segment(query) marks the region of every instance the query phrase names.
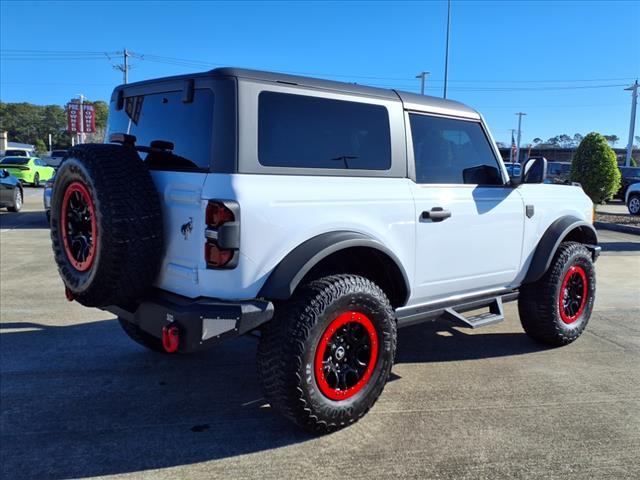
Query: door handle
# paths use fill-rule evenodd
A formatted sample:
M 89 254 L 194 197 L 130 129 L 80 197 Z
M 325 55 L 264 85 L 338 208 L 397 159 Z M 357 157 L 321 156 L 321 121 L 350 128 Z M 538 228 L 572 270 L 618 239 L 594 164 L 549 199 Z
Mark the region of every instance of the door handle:
M 445 210 L 441 207 L 434 207 L 429 211 L 422 211 L 422 219 L 424 220 L 428 219 L 434 222 L 440 222 L 452 216 L 451 211 Z

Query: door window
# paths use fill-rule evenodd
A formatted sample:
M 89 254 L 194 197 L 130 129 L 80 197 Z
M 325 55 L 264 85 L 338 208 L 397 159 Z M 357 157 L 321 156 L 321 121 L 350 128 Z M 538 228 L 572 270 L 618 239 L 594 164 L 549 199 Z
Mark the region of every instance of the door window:
M 417 183 L 436 184 L 471 184 L 502 185 L 503 181 L 495 154 L 479 122 L 461 120 L 410 113 L 411 136 L 412 135 Z

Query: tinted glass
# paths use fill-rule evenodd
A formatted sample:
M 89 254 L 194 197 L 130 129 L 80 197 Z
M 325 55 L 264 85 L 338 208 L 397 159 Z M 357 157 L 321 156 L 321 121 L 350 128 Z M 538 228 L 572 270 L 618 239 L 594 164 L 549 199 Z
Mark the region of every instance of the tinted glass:
M 6 156 L 27 156 L 27 152 L 23 150 L 6 150 L 5 153 Z
M 636 167 L 621 167 L 620 169 L 623 177 L 640 177 L 640 168 Z
M 0 163 L 1 164 L 23 165 L 25 165 L 29 162 L 29 158 L 25 157 L 5 157 Z
M 53 152 L 52 150 L 51 156 L 52 158 L 63 157 L 67 154 L 66 150 L 54 150 Z
M 137 137 L 136 145 L 147 146 L 154 140 L 173 141 L 174 147 L 173 153 L 194 163 L 199 167 L 208 169 L 210 164 L 212 140 L 214 95 L 210 89 L 195 89 L 193 102 L 187 103 L 182 102 L 183 93 L 180 91 L 125 98 L 124 109 L 117 111 L 112 102 L 107 139 L 111 133 L 128 133 Z
M 386 108 L 382 106 L 338 100 L 272 92 L 262 92 L 259 97 L 258 154 L 260 164 L 267 166 L 327 169 L 388 170 L 391 166 L 391 154 L 389 116 Z
M 483 184 L 503 184 L 496 158 L 488 140 L 483 131 L 480 123 L 424 115 L 410 114 L 410 120 L 416 169 L 416 182 L 421 183 L 431 183 L 460 184 L 465 183 L 463 179 L 463 173 L 465 169 L 486 166 L 495 169 L 488 172 L 491 179 Z

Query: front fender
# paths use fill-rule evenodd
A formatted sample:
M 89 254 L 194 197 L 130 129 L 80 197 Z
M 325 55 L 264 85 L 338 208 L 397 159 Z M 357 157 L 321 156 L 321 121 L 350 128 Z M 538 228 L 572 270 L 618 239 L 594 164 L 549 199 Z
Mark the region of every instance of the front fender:
M 596 230 L 590 223 L 573 216 L 564 216 L 553 222 L 544 233 L 535 250 L 530 266 L 522 283 L 531 283 L 540 279 L 549 268 L 556 252 L 563 240 L 573 232 L 577 230 L 582 243 L 592 248 L 594 252 L 594 260 L 599 249 L 594 248 L 598 243 Z

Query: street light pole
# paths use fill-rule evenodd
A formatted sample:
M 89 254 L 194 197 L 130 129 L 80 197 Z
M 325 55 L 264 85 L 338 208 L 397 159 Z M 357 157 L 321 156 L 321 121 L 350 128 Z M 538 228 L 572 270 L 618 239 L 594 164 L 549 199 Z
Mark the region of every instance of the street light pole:
M 447 26 L 446 40 L 445 59 L 444 85 L 443 99 L 447 99 L 447 92 L 448 70 L 449 48 L 450 27 L 451 11 L 451 0 L 448 0 Z
M 84 124 L 84 111 L 83 107 L 84 103 L 84 94 L 80 93 L 76 95 L 78 95 L 80 99 L 80 121 L 79 128 L 78 143 L 85 143 Z
M 516 113 L 516 116 L 517 114 L 519 118 L 518 121 L 517 139 L 516 152 L 516 160 L 515 158 L 516 163 L 520 163 L 519 160 L 520 151 L 521 135 L 521 128 L 522 116 L 526 115 L 526 113 L 520 112 Z
M 637 78 L 635 82 L 632 86 L 625 89 L 627 91 L 632 91 L 632 97 L 631 114 L 629 132 L 629 138 L 627 148 L 625 166 L 627 167 L 631 166 L 631 162 L 632 154 L 635 125 L 636 113 L 636 109 L 638 94 L 638 88 L 639 86 Z
M 415 78 L 420 78 L 421 80 L 421 95 L 424 95 L 425 86 L 426 78 L 430 73 L 431 72 L 427 72 L 423 71 L 424 72 L 420 72 Z

